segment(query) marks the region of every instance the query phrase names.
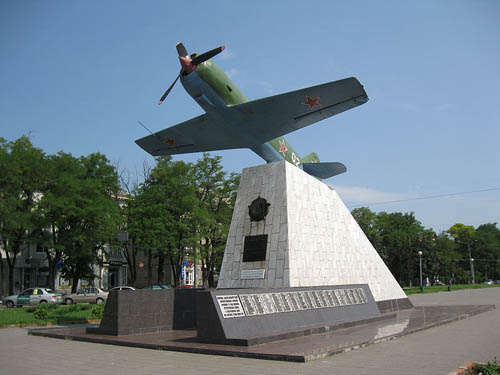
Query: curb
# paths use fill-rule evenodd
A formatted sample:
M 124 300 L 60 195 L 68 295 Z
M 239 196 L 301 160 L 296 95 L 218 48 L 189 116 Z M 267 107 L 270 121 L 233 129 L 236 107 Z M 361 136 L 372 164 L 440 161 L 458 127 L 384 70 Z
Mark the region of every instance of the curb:
M 4 324 L 0 325 L 0 329 L 3 328 L 15 328 L 36 327 L 42 328 L 44 327 L 55 326 L 59 326 L 62 324 L 50 323 L 52 322 L 47 322 L 47 324 L 41 325 L 34 323 L 26 323 L 8 324 Z M 99 323 L 102 321 L 99 319 L 91 319 L 87 320 L 78 320 L 61 322 L 66 325 L 75 324 L 97 323 Z
M 467 362 L 462 365 L 448 373 L 447 375 L 461 375 L 465 374 L 465 371 L 469 370 L 473 367 L 475 363 L 473 362 Z

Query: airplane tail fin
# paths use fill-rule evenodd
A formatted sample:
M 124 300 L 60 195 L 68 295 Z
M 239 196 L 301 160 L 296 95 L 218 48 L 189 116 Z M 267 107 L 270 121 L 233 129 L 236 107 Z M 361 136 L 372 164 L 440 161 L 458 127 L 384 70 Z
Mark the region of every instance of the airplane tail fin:
M 346 172 L 347 168 L 344 164 L 337 162 L 315 162 L 311 163 L 302 163 L 303 170 L 307 173 L 315 177 L 322 179 L 326 179 L 342 173 Z
M 302 158 L 302 163 L 316 163 L 320 162 L 319 156 L 314 152 L 311 153 Z

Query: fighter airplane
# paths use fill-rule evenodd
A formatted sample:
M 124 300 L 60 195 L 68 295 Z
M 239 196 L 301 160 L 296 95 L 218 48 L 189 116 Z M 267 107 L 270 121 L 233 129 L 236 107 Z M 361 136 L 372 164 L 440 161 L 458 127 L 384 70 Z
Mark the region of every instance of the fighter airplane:
M 251 101 L 247 99 L 220 68 L 210 59 L 224 50 L 225 46 L 218 47 L 200 55 L 194 54 L 188 55 L 186 48 L 179 42 L 176 46 L 181 67 L 178 76 L 162 96 L 158 104 L 163 102 L 174 86 L 179 78 L 186 91 L 205 110 L 204 114 L 137 140 L 136 143 L 151 155 L 156 156 L 245 148 L 249 148 L 269 163 L 284 159 L 321 180 L 346 172 L 346 168 L 341 162 L 320 162 L 317 154 L 313 152 L 303 158 L 298 155 L 282 136 L 367 102 L 368 97 L 363 87 L 357 79 L 353 77 Z

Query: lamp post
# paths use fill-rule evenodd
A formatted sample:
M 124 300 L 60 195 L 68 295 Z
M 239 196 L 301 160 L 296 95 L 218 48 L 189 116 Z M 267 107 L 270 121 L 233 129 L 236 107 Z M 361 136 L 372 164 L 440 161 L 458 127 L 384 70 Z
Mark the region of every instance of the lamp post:
M 472 283 L 475 284 L 475 280 L 474 265 L 474 258 L 470 258 L 470 263 L 472 279 Z
M 420 292 L 423 292 L 423 286 L 422 269 L 422 251 L 418 251 L 419 258 L 420 274 Z

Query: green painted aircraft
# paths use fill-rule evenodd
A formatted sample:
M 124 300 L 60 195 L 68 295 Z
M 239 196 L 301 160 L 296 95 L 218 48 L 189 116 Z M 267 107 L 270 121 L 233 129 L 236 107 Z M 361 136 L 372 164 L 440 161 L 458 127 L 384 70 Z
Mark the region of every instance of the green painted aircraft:
M 325 179 L 345 172 L 346 168 L 341 162 L 321 162 L 315 152 L 301 158 L 282 136 L 367 102 L 368 97 L 363 87 L 357 79 L 353 77 L 256 100 L 249 101 L 218 66 L 209 59 L 223 51 L 225 46 L 219 47 L 199 55 L 195 54 L 189 55 L 180 41 L 176 46 L 181 66 L 178 76 L 162 96 L 158 104 L 163 102 L 174 86 L 179 78 L 186 91 L 207 113 L 137 140 L 137 144 L 153 156 L 157 156 L 242 148 L 249 148 L 269 163 L 284 159 L 318 178 Z

